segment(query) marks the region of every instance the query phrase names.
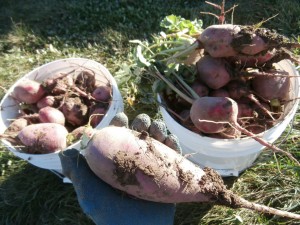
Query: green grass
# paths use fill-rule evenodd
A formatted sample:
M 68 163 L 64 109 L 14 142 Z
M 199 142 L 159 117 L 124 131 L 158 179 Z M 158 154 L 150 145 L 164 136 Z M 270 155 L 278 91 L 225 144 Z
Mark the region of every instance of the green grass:
M 179 15 L 187 19 L 202 18 L 205 26 L 217 22 L 213 17 L 199 14 L 200 11 L 215 11 L 211 6 L 205 5 L 204 1 L 180 0 L 146 0 L 142 1 L 124 0 L 84 0 L 80 1 L 70 0 L 42 0 L 38 1 L 28 0 L 2 0 L 0 6 L 0 97 L 4 96 L 5 90 L 17 79 L 39 65 L 61 58 L 72 57 L 83 57 L 95 60 L 105 65 L 114 76 L 123 63 L 129 63 L 129 54 L 132 47 L 128 41 L 134 39 L 148 39 L 160 30 L 159 23 L 164 16 L 171 14 Z M 82 212 L 78 204 L 72 185 L 63 183 L 58 177 L 49 171 L 37 168 L 13 156 L 2 146 L 0 152 L 0 224 L 13 225 L 69 225 L 84 225 L 93 224 Z M 227 185 L 234 191 L 249 200 L 278 208 L 289 209 L 300 214 L 300 190 L 299 168 L 294 166 L 287 158 L 279 155 L 275 156 L 269 151 L 265 151 L 258 159 L 254 166 L 243 173 L 237 178 L 225 178 Z M 287 36 L 297 38 L 300 34 L 300 5 L 298 0 L 232 1 L 228 0 L 228 7 L 234 4 L 239 4 L 234 13 L 233 22 L 240 24 L 256 24 L 277 14 L 278 16 L 265 22 L 264 26 L 274 29 Z M 295 224 L 300 223 L 292 220 L 264 215 L 247 210 L 235 210 L 218 206 L 194 204 L 178 204 L 175 219 L 175 225 L 218 224 Z M 300 160 L 300 116 L 298 111 L 292 131 L 280 147 L 291 152 Z M 125 100 L 125 109 L 131 118 L 141 112 L 147 112 L 153 117 L 157 116 L 156 105 L 148 102 L 139 94 L 133 106 L 129 106 Z M 133 89 L 127 86 L 120 87 L 124 96 Z

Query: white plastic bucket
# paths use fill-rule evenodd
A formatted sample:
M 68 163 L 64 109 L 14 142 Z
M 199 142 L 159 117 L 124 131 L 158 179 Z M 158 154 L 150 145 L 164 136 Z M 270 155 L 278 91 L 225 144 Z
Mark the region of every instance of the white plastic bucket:
M 18 105 L 10 95 L 16 85 L 21 82 L 25 78 L 33 79 L 40 82 L 54 75 L 59 72 L 69 72 L 74 69 L 83 68 L 91 69 L 98 75 L 103 76 L 109 80 L 112 86 L 113 94 L 111 104 L 107 112 L 101 121 L 97 126 L 96 129 L 100 129 L 104 127 L 108 126 L 113 117 L 119 112 L 123 111 L 123 100 L 120 92 L 119 91 L 115 80 L 107 69 L 101 64 L 92 60 L 81 58 L 68 58 L 66 59 L 62 59 L 45 64 L 35 69 L 24 76 L 14 83 L 0 102 L 1 111 L 0 112 L 0 134 L 4 133 L 10 123 L 10 119 L 15 119 L 18 115 Z M 45 169 L 54 170 L 61 173 L 62 169 L 59 157 L 58 152 L 47 154 L 30 154 L 24 153 L 15 148 L 11 143 L 3 139 L 2 138 L 2 143 L 16 156 L 23 159 L 36 166 Z M 80 141 L 75 143 L 67 148 L 73 148 L 80 149 Z
M 165 108 L 160 107 L 160 111 L 167 126 L 170 132 L 178 136 L 182 148 L 183 154 L 189 154 L 188 159 L 201 166 L 202 167 L 210 167 L 218 171 L 223 176 L 238 176 L 240 172 L 250 167 L 265 147 L 263 146 L 252 138 L 230 139 L 219 139 L 202 136 L 191 131 L 182 126 L 175 120 L 172 117 Z M 293 106 L 289 108 L 284 120 L 262 134 L 262 138 L 268 142 L 272 143 L 278 139 L 284 131 L 294 116 L 298 108 L 299 100 L 295 100 Z M 288 60 L 284 60 L 278 63 L 278 66 L 285 69 L 291 75 L 299 75 L 294 67 Z M 294 81 L 293 85 L 294 97 L 300 97 L 300 90 L 299 88 L 300 80 L 298 77 L 292 80 Z M 162 100 L 158 97 L 159 103 Z

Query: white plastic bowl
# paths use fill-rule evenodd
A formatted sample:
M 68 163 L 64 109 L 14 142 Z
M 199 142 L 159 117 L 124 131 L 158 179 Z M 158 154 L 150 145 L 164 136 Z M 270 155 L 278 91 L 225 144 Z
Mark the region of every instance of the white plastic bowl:
M 223 176 L 238 176 L 240 172 L 250 167 L 265 147 L 263 146 L 253 139 L 249 138 L 235 139 L 219 139 L 202 136 L 191 131 L 182 126 L 176 121 L 172 117 L 165 108 L 160 107 L 160 111 L 167 126 L 171 133 L 177 135 L 182 147 L 183 155 L 188 154 L 190 160 L 202 167 L 210 167 L 218 171 Z M 262 138 L 268 142 L 272 143 L 278 139 L 284 131 L 294 116 L 298 108 L 299 100 L 295 100 L 294 106 L 288 108 L 284 120 L 262 134 Z M 299 75 L 294 67 L 288 60 L 284 60 L 278 63 L 278 66 L 285 69 L 291 75 Z M 293 85 L 294 97 L 300 97 L 300 91 L 299 87 L 300 81 L 298 77 L 294 79 Z M 157 100 L 161 101 L 160 96 Z
M 10 88 L 0 103 L 1 110 L 0 113 L 0 134 L 2 134 L 10 124 L 10 120 L 16 118 L 18 115 L 18 106 L 14 99 L 10 97 L 10 94 L 16 85 L 21 82 L 25 78 L 29 78 L 38 81 L 42 81 L 54 75 L 59 72 L 69 72 L 74 69 L 85 68 L 93 70 L 98 75 L 106 77 L 111 83 L 113 90 L 112 102 L 106 114 L 96 128 L 99 129 L 108 126 L 112 118 L 119 112 L 123 111 L 123 101 L 115 80 L 107 69 L 101 64 L 92 60 L 81 58 L 68 58 L 51 62 L 38 67 L 21 78 L 13 85 Z M 45 169 L 53 170 L 61 173 L 62 169 L 59 157 L 58 152 L 47 154 L 28 154 L 20 151 L 9 142 L 3 139 L 2 138 L 2 143 L 16 156 L 23 159 L 36 166 Z M 80 149 L 80 141 L 75 143 L 67 148 L 73 148 Z

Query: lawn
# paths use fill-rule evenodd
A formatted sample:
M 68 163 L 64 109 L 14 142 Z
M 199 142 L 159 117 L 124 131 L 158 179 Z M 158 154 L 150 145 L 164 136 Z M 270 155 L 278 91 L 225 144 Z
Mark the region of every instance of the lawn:
M 105 65 L 114 76 L 125 63 L 130 64 L 130 56 L 133 46 L 129 41 L 135 39 L 145 40 L 160 31 L 159 23 L 166 15 L 175 14 L 191 20 L 202 19 L 204 27 L 217 22 L 212 16 L 200 14 L 200 11 L 215 11 L 212 7 L 199 0 L 146 0 L 142 1 L 126 0 L 42 0 L 38 1 L 28 0 L 1 0 L 0 9 L 0 98 L 4 95 L 6 90 L 20 77 L 38 66 L 57 59 L 72 57 L 82 57 L 92 59 Z M 49 171 L 35 167 L 15 157 L 4 148 L 0 146 L 0 225 L 86 225 L 94 223 L 81 211 L 72 185 L 63 183 L 61 179 Z M 276 155 L 265 149 L 252 167 L 248 169 L 238 177 L 223 178 L 230 189 L 249 200 L 270 206 L 291 211 L 300 214 L 300 169 L 285 157 L 280 155 Z M 227 0 L 227 7 L 238 4 L 232 16 L 228 16 L 228 23 L 232 20 L 237 24 L 256 24 L 266 20 L 263 26 L 273 29 L 286 36 L 300 40 L 300 5 L 299 0 L 272 0 L 258 1 Z M 178 204 L 175 219 L 175 225 L 220 224 L 300 224 L 298 221 L 265 215 L 242 209 L 235 210 L 219 206 L 194 204 Z M 119 86 L 124 97 L 125 109 L 131 119 L 143 111 L 154 117 L 159 117 L 155 103 L 144 98 L 145 94 L 139 90 L 139 84 L 136 85 L 138 92 L 132 105 L 127 100 L 127 95 L 133 91 L 131 85 Z M 283 149 L 292 153 L 300 160 L 300 116 L 298 111 L 294 120 L 276 144 Z M 300 51 L 295 52 L 300 55 Z

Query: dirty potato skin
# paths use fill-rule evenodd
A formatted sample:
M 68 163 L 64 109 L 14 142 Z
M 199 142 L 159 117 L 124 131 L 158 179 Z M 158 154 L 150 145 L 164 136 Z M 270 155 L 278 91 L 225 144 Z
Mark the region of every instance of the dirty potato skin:
M 127 193 L 142 199 L 159 202 L 171 203 L 182 202 L 208 202 L 221 201 L 225 187 L 221 179 L 217 174 L 211 173 L 211 176 L 207 175 L 204 171 L 168 147 L 148 136 L 147 133 L 139 133 L 123 127 L 115 127 L 111 126 L 97 131 L 89 143 L 85 152 L 85 156 L 90 167 L 94 173 L 110 185 Z M 118 137 L 118 141 L 110 137 L 112 133 Z M 212 179 L 216 181 L 215 184 L 205 183 Z
M 138 132 L 122 127 L 110 126 L 97 131 L 89 142 L 84 154 L 88 164 L 92 171 L 100 178 L 111 186 L 137 198 L 151 201 L 167 203 L 194 202 L 207 202 L 227 206 L 233 208 L 246 208 L 260 212 L 298 219 L 300 219 L 300 215 L 285 211 L 250 202 L 238 196 L 226 188 L 221 177 L 214 170 L 207 168 L 202 169 L 170 148 L 158 141 L 148 136 L 147 132 Z

